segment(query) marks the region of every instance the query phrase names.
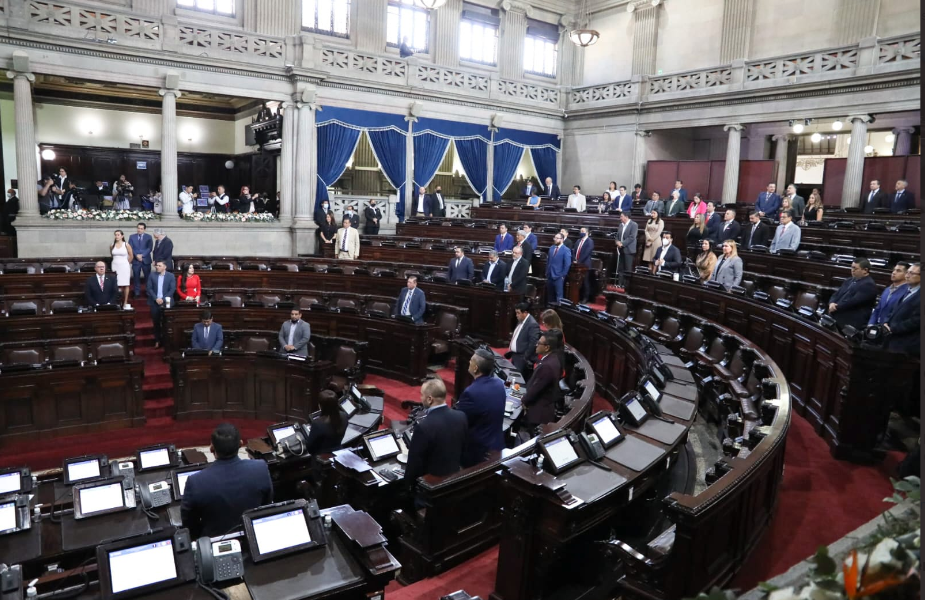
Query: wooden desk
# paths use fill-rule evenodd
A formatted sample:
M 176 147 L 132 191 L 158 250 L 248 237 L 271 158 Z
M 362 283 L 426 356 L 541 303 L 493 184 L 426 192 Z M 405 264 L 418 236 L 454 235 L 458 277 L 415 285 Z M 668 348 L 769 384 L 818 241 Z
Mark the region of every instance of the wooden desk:
M 117 311 L 113 312 L 87 313 L 64 313 L 52 315 L 28 316 L 19 316 L 0 319 L 0 339 L 4 342 L 42 340 L 49 340 L 95 336 L 104 336 L 134 333 L 134 314 L 130 311 Z

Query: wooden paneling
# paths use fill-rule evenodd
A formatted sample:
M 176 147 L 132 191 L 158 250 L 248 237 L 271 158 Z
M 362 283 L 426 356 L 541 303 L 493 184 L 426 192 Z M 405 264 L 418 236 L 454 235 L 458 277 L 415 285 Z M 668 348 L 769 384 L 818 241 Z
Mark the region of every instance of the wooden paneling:
M 737 202 L 756 203 L 759 194 L 767 188 L 768 183 L 774 181 L 775 177 L 776 161 L 772 160 L 742 160 L 739 165 L 739 177 L 737 195 Z

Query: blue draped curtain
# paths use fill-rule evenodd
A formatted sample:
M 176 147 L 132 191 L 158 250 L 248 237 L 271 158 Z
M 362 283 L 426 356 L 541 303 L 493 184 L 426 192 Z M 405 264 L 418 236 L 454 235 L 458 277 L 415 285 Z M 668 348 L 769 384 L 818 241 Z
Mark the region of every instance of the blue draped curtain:
M 493 175 L 493 200 L 497 202 L 501 200 L 502 195 L 509 186 L 514 178 L 518 166 L 523 156 L 524 149 L 520 146 L 509 143 L 502 143 L 494 146 Z
M 391 184 L 397 191 L 398 197 L 398 203 L 396 207 L 396 215 L 400 221 L 404 218 L 404 194 L 406 179 L 406 133 L 392 129 L 386 130 L 368 130 L 367 133 L 374 153 L 384 173 Z
M 454 139 L 456 149 L 466 177 L 474 191 L 484 200 L 486 196 L 487 180 L 487 166 L 488 144 L 484 139 L 472 138 L 470 139 Z
M 317 175 L 316 204 L 328 198 L 327 186 L 336 182 L 346 169 L 347 163 L 355 149 L 359 138 L 360 130 L 333 124 L 316 127 L 317 149 Z
M 427 186 L 435 175 L 444 157 L 449 145 L 450 139 L 429 133 L 424 133 L 414 136 L 414 156 L 413 175 L 415 186 Z
M 539 178 L 541 185 L 545 187 L 545 178 L 550 177 L 555 184 L 557 181 L 557 174 L 556 170 L 557 164 L 557 152 L 551 148 L 546 147 L 542 148 L 531 148 L 530 150 L 535 169 Z

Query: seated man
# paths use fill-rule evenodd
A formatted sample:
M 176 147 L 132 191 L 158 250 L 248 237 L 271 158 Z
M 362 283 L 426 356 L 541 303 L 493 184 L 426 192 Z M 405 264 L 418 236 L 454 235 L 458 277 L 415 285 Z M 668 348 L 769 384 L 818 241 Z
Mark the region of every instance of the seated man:
M 920 351 L 920 329 L 921 325 L 920 302 L 920 263 L 910 265 L 906 273 L 906 280 L 909 290 L 893 311 L 888 322 L 884 327 L 888 334 L 886 345 L 887 350 L 918 355 Z
M 106 277 L 106 264 L 102 261 L 95 262 L 95 275 L 89 277 L 85 285 L 85 300 L 88 306 L 92 306 L 108 304 L 115 304 L 117 301 L 118 289 L 117 280 L 115 276 Z
M 857 329 L 863 328 L 867 324 L 877 297 L 877 285 L 869 274 L 870 264 L 866 258 L 858 258 L 851 265 L 851 278 L 845 281 L 839 289 L 829 298 L 828 312 L 841 327 L 849 325 Z
M 792 222 L 792 215 L 788 212 L 782 212 L 780 216 L 780 223 L 774 235 L 770 248 L 770 253 L 776 253 L 783 249 L 788 249 L 796 251 L 799 247 L 801 236 L 801 231 L 800 227 Z
M 556 421 L 556 406 L 562 397 L 562 393 L 559 384 L 562 374 L 562 365 L 559 358 L 562 347 L 562 335 L 559 330 L 551 329 L 541 335 L 536 345 L 536 352 L 539 357 L 535 370 L 527 386 L 527 390 L 522 400 L 526 413 L 525 419 L 530 432 L 538 425 Z
M 471 259 L 465 256 L 463 249 L 458 246 L 454 248 L 455 257 L 450 260 L 448 272 L 448 283 L 454 283 L 459 280 L 472 280 L 474 273 L 474 265 Z
M 891 285 L 885 288 L 878 303 L 872 313 L 867 325 L 882 325 L 888 321 L 896 305 L 905 295 L 908 291 L 908 286 L 906 283 L 906 274 L 911 264 L 901 261 L 896 264 L 891 273 Z
M 213 322 L 212 314 L 210 310 L 203 310 L 200 317 L 201 322 L 194 325 L 192 339 L 191 348 L 196 349 L 207 350 L 210 356 L 214 353 L 221 353 L 223 346 L 223 329 L 221 325 Z
M 455 409 L 465 414 L 468 422 L 468 432 L 462 459 L 462 468 L 468 467 L 482 462 L 490 451 L 501 451 L 505 446 L 503 436 L 503 426 L 505 406 L 507 396 L 503 381 L 493 375 L 495 360 L 493 353 L 483 349 L 477 349 L 470 360 L 468 370 L 475 380 L 463 392 L 456 404 Z
M 222 423 L 212 432 L 210 449 L 216 460 L 199 472 L 187 479 L 181 505 L 181 514 L 183 526 L 189 529 L 193 539 L 203 536 L 222 536 L 241 524 L 242 513 L 247 510 L 271 503 L 273 499 L 273 487 L 267 464 L 264 460 L 242 460 L 237 454 L 243 442 L 236 427 L 229 423 Z
M 415 323 L 419 324 L 423 323 L 423 318 L 426 307 L 426 298 L 423 290 L 417 290 L 417 277 L 413 275 L 407 278 L 407 282 L 406 289 L 402 290 L 399 295 L 393 311 L 393 317 L 404 316 L 410 316 Z
M 499 260 L 498 252 L 492 250 L 489 254 L 489 261 L 484 264 L 482 270 L 482 281 L 492 283 L 500 291 L 504 291 L 505 279 L 507 275 L 507 265 L 503 262 Z
M 518 324 L 513 333 L 509 348 L 509 352 L 505 353 L 505 358 L 508 358 L 528 382 L 533 372 L 533 367 L 537 359 L 536 348 L 541 332 L 539 325 L 529 312 L 529 304 L 524 301 L 515 305 L 515 314 Z
M 425 380 L 420 389 L 421 402 L 426 410 L 426 416 L 416 424 L 408 454 L 404 480 L 413 487 L 417 478 L 426 475 L 445 476 L 456 472 L 461 468 L 463 451 L 468 433 L 468 419 L 464 412 L 452 410 L 446 404 L 446 390 L 444 382 L 438 378 Z
M 308 345 L 311 335 L 311 330 L 309 324 L 301 320 L 301 308 L 292 308 L 290 312 L 290 321 L 284 322 L 279 333 L 278 340 L 280 352 L 284 354 L 292 354 L 297 356 L 308 357 Z
M 662 246 L 657 249 L 651 265 L 652 273 L 655 274 L 662 271 L 676 272 L 682 267 L 682 257 L 679 249 L 672 244 L 672 234 L 665 231 L 662 235 Z

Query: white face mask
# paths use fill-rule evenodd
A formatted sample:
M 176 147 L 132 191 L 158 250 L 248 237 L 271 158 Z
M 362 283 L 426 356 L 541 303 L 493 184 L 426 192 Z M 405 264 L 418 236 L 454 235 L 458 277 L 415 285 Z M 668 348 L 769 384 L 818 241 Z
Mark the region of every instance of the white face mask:
M 662 241 L 662 245 L 665 247 L 669 246 L 670 244 L 670 240 L 666 239 L 663 239 Z

